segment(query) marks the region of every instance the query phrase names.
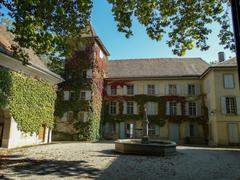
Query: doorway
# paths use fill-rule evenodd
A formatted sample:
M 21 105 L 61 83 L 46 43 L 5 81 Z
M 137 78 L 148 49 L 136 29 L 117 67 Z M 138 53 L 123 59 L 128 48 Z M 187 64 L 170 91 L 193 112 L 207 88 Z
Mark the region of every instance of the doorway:
M 175 123 L 170 123 L 169 126 L 169 139 L 172 141 L 176 142 L 178 145 L 179 139 L 179 124 Z
M 43 126 L 39 129 L 38 138 L 41 142 L 43 142 L 45 141 L 45 126 Z
M 229 123 L 228 126 L 228 131 L 229 143 L 232 144 L 239 144 L 239 137 L 238 128 L 238 124 L 236 123 Z
M 0 148 L 2 146 L 3 132 L 4 127 L 3 123 L 0 123 Z

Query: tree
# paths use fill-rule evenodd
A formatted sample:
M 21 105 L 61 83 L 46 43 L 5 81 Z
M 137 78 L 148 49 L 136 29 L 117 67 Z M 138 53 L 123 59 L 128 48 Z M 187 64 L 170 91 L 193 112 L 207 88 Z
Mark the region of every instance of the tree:
M 150 38 L 154 40 L 160 41 L 164 35 L 168 35 L 169 39 L 167 45 L 173 49 L 173 53 L 180 56 L 185 54 L 186 51 L 196 47 L 204 51 L 209 48 L 207 41 L 212 31 L 208 25 L 215 22 L 220 24 L 221 28 L 218 36 L 222 45 L 234 51 L 235 48 L 233 34 L 230 28 L 229 12 L 231 3 L 227 0 L 137 0 L 107 0 L 112 6 L 112 11 L 119 31 L 125 33 L 126 37 L 134 35 L 131 29 L 132 25 L 132 19 L 136 18 L 138 22 L 146 27 L 146 31 Z M 78 37 L 80 33 L 89 23 L 92 6 L 92 0 L 70 0 L 66 1 L 62 0 L 29 0 L 25 1 L 11 0 L 2 0 L 1 5 L 7 7 L 10 13 L 10 16 L 14 19 L 12 31 L 15 35 L 15 40 L 20 47 L 27 48 L 31 47 L 37 54 L 45 54 L 52 58 L 52 62 L 56 62 L 63 57 L 68 56 L 71 52 L 68 43 L 69 39 Z

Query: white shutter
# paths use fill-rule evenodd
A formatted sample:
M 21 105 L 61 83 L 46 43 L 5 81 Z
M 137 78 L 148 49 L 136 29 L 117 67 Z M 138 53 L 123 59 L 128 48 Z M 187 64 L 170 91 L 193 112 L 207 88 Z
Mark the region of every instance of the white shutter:
M 127 95 L 127 86 L 125 84 L 123 87 L 123 95 Z
M 86 91 L 86 100 L 91 100 L 91 91 Z
M 69 100 L 70 98 L 70 91 L 64 91 L 64 100 Z
M 169 86 L 168 83 L 165 87 L 165 95 L 169 95 Z
M 134 89 L 134 95 L 137 95 L 138 93 L 138 86 L 135 84 L 133 85 Z
M 155 85 L 155 87 L 156 95 L 160 95 L 160 85 Z
M 138 107 L 136 102 L 133 103 L 134 107 L 134 114 L 137 115 L 138 113 Z
M 196 95 L 200 95 L 201 94 L 200 90 L 200 86 L 201 85 L 197 84 L 195 86 L 195 91 Z
M 166 115 L 170 115 L 170 102 L 168 100 L 166 103 Z
M 119 102 L 116 102 L 116 114 L 119 114 Z
M 127 104 L 125 100 L 123 103 L 123 114 L 127 114 Z
M 88 69 L 87 72 L 87 78 L 92 78 L 92 69 Z
M 181 103 L 178 103 L 176 104 L 177 108 L 176 106 L 177 110 L 177 115 L 180 115 L 178 116 L 182 115 L 181 108 Z
M 144 85 L 144 94 L 147 95 L 148 93 L 148 85 Z
M 176 86 L 177 90 L 177 95 L 181 95 L 181 85 L 177 84 Z
M 223 114 L 226 114 L 226 97 L 221 97 L 221 109 Z
M 240 96 L 238 96 L 237 98 L 236 96 L 237 108 L 237 114 L 240 115 Z
M 185 115 L 188 116 L 189 116 L 189 103 L 187 101 L 185 104 Z
M 154 114 L 157 115 L 158 113 L 158 103 L 155 103 L 154 108 Z
M 107 95 L 110 96 L 111 94 L 111 86 L 109 85 L 107 85 Z

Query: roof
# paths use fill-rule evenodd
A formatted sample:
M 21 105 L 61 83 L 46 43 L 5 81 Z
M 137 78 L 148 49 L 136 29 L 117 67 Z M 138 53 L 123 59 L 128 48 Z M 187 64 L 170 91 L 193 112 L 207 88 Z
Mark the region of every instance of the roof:
M 0 24 L 0 53 L 4 53 L 6 55 L 12 58 L 11 45 L 15 43 L 14 42 L 13 40 L 14 36 L 11 32 L 7 31 L 7 29 L 4 25 Z M 58 79 L 62 81 L 63 79 L 58 75 L 49 70 L 40 57 L 36 55 L 32 49 L 24 49 L 24 51 L 28 54 L 29 58 L 29 62 L 28 60 L 29 66 L 31 66 L 35 69 L 41 70 L 42 72 L 47 73 L 52 76 L 53 76 Z
M 209 66 L 209 64 L 204 61 L 200 58 L 153 58 L 149 59 L 135 59 L 115 60 L 111 60 L 107 62 L 107 78 L 141 78 L 156 77 L 154 78 L 163 77 L 181 77 L 200 76 Z
M 233 67 L 237 66 L 237 61 L 235 56 L 234 58 L 232 58 L 228 60 L 221 62 L 218 63 L 213 65 L 212 67 Z

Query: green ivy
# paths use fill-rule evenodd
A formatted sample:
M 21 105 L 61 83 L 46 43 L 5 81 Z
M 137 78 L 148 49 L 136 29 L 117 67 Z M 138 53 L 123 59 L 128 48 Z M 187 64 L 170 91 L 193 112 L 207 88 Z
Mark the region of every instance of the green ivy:
M 9 109 L 11 114 L 16 121 L 18 125 L 19 130 L 28 133 L 34 133 L 34 132 L 38 133 L 39 129 L 42 125 L 46 125 L 48 127 L 53 127 L 54 119 L 54 105 L 56 97 L 55 91 L 51 85 L 44 81 L 35 79 L 22 74 L 16 72 L 10 71 L 4 68 L 0 68 L 0 107 Z

